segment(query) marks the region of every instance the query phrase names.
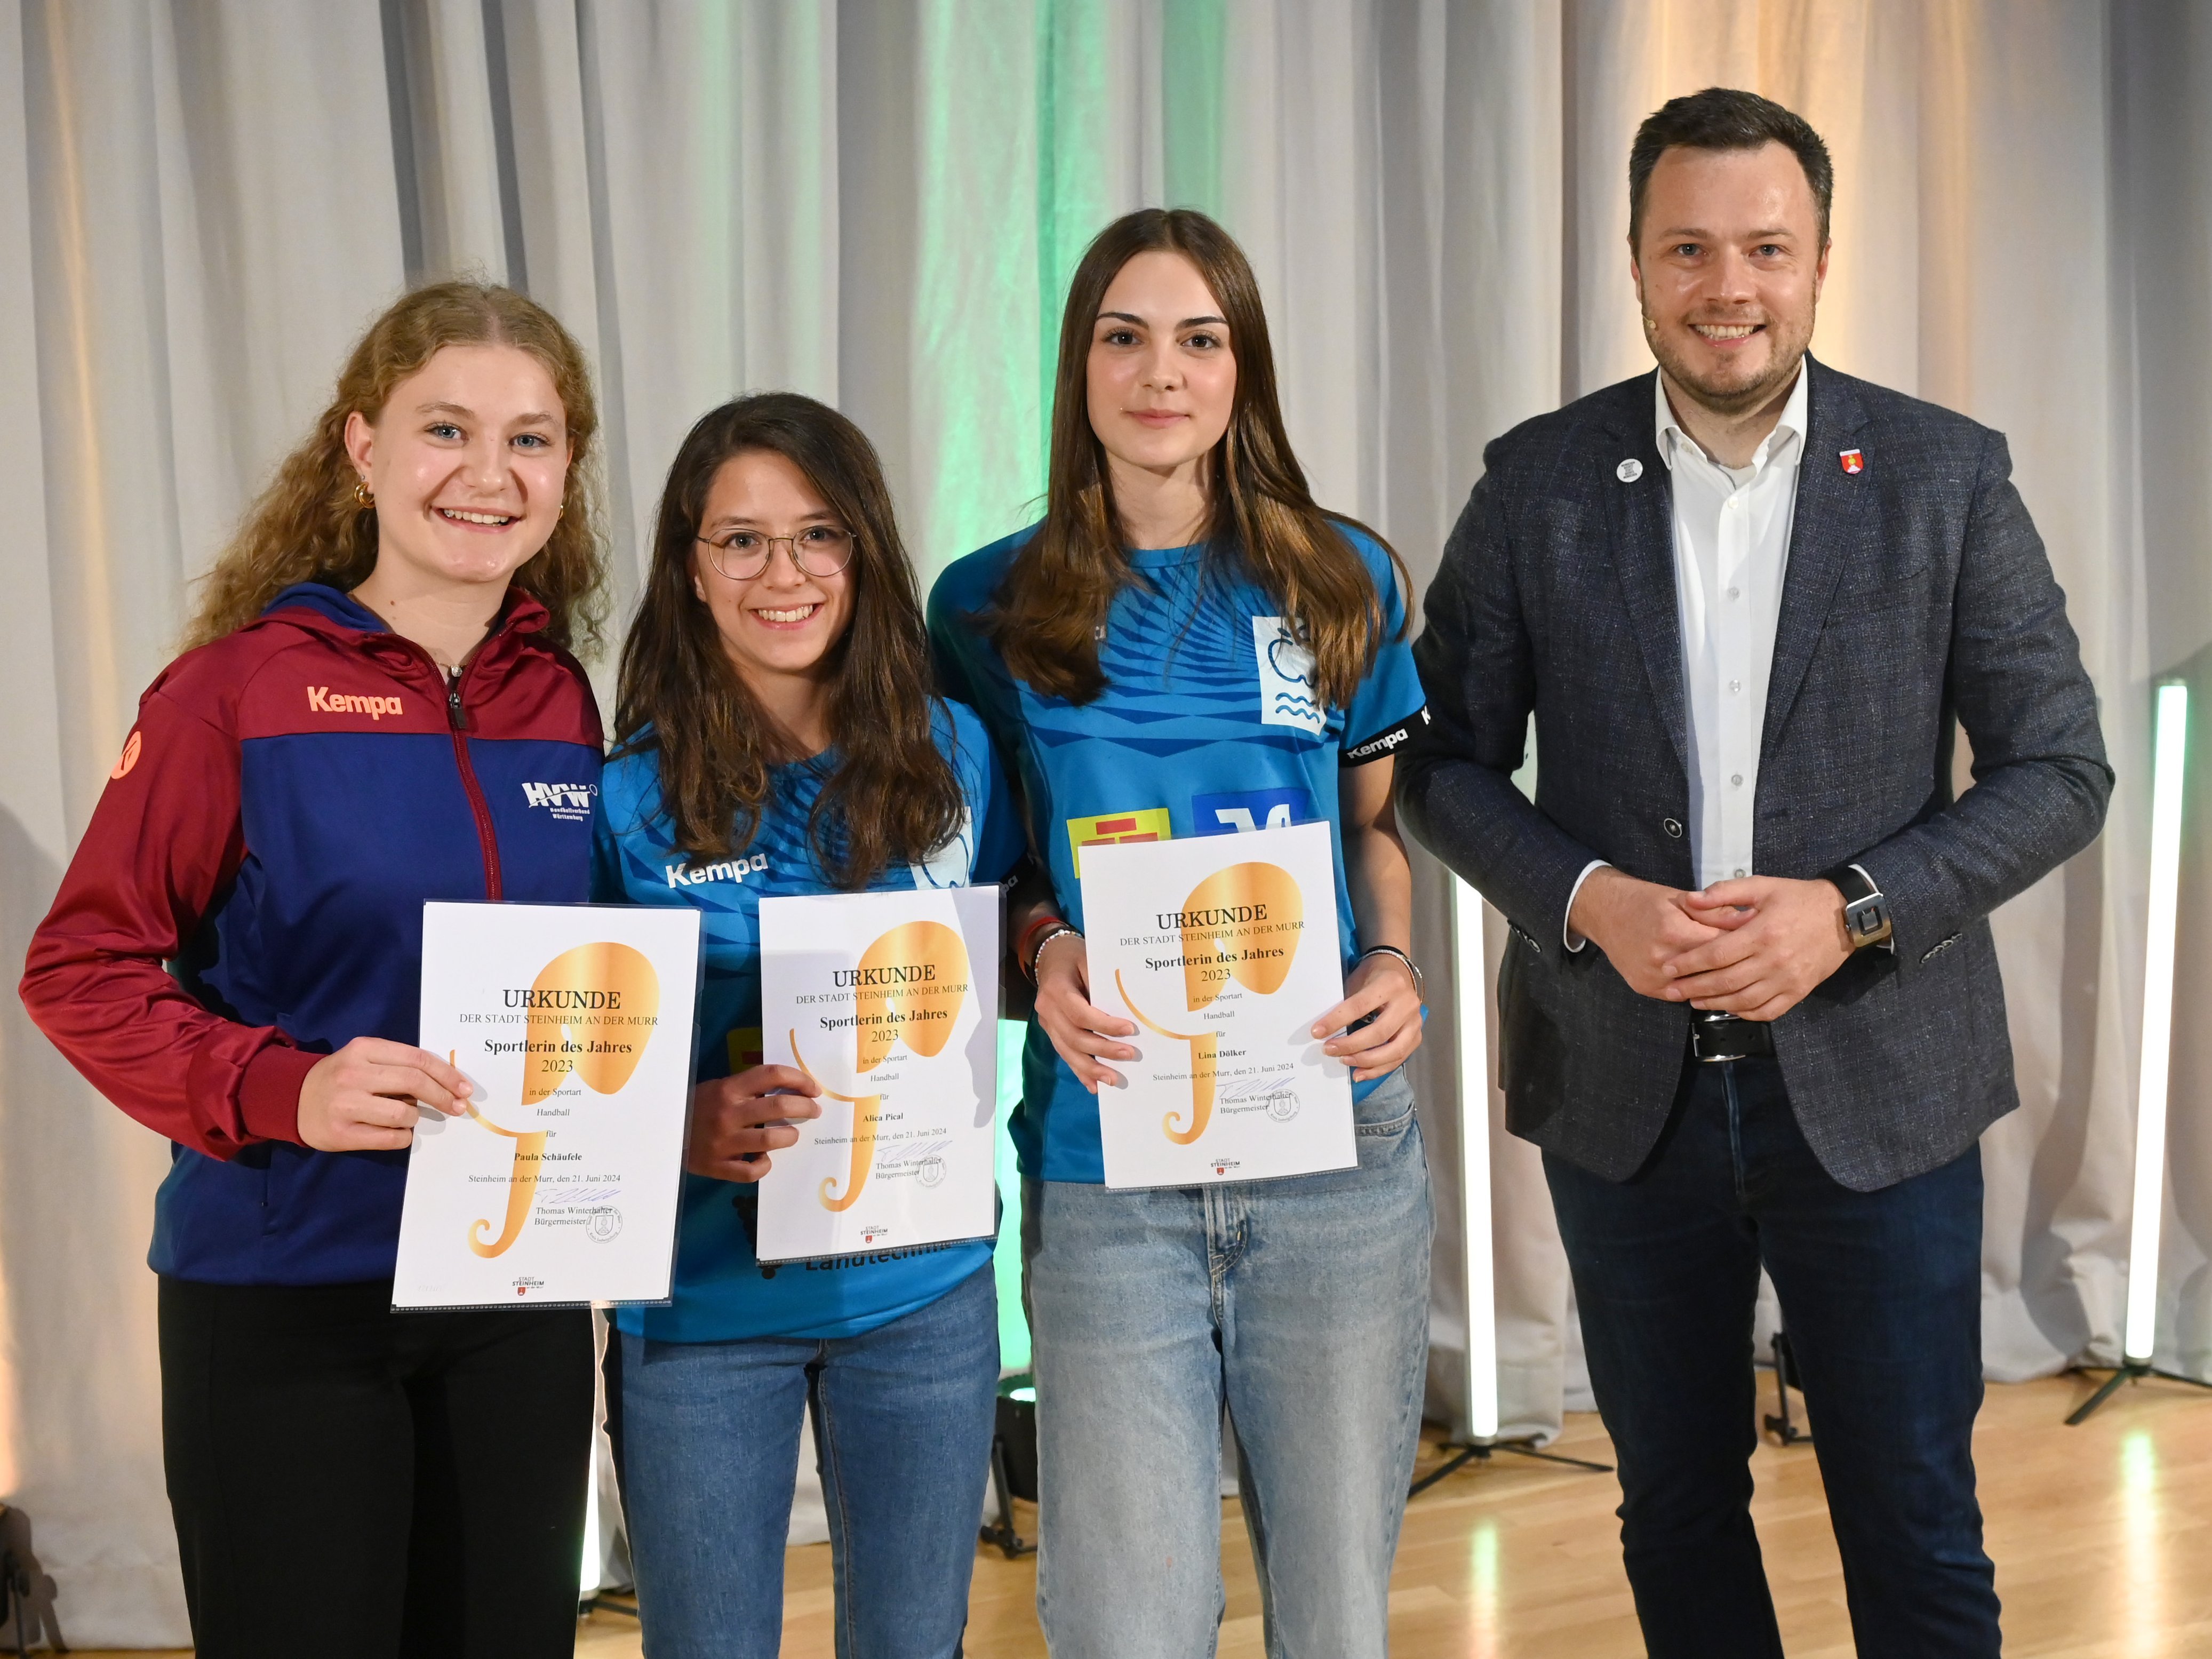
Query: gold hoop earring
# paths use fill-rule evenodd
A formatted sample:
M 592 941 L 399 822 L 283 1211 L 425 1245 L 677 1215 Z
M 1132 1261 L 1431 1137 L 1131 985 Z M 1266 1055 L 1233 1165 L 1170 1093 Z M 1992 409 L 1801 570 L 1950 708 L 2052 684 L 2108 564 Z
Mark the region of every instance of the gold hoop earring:
M 374 506 L 374 497 L 363 480 L 357 480 L 353 489 L 353 495 L 358 507 L 362 510 L 372 510 Z
M 564 498 L 556 507 L 556 520 L 565 515 L 566 502 Z

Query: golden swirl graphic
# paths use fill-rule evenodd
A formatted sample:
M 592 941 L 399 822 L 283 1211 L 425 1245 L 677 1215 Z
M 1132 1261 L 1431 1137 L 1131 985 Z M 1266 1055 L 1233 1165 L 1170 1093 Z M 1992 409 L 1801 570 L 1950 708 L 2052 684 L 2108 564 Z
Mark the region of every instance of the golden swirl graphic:
M 855 1016 L 855 1073 L 864 1079 L 883 1063 L 897 1041 L 919 1057 L 933 1058 L 944 1050 L 969 989 L 969 963 L 963 940 L 956 929 L 933 920 L 920 920 L 900 924 L 880 936 L 864 951 L 854 976 Z M 819 1202 L 831 1212 L 843 1212 L 858 1200 L 871 1172 L 882 1095 L 849 1096 L 828 1088 L 799 1054 L 794 1029 L 789 1036 L 794 1063 L 820 1085 L 823 1093 L 854 1108 L 849 1169 L 842 1197 L 836 1196 L 836 1177 L 826 1177 L 820 1182 Z
M 1218 1066 L 1218 1034 L 1211 1030 L 1194 1034 L 1176 1033 L 1158 1024 L 1141 1011 L 1129 994 L 1117 968 L 1115 981 L 1125 1004 L 1139 1022 L 1158 1035 L 1191 1044 L 1193 1105 L 1188 1131 L 1177 1131 L 1175 1112 L 1164 1115 L 1163 1126 L 1167 1137 L 1176 1145 L 1190 1145 L 1202 1133 L 1209 1122 L 1215 1096 Z
M 534 1105 L 550 1097 L 573 1074 L 598 1094 L 616 1094 L 632 1079 L 655 1025 L 660 996 L 658 978 L 648 957 L 628 945 L 603 940 L 574 947 L 550 962 L 532 982 L 526 1023 L 522 1105 Z M 503 1224 L 495 1240 L 484 1241 L 492 1223 L 481 1218 L 470 1229 L 469 1246 L 479 1257 L 498 1257 L 514 1244 L 532 1212 L 548 1132 L 508 1130 L 485 1117 L 472 1100 L 463 1112 L 484 1127 L 516 1141 Z
M 806 1063 L 798 1048 L 795 1029 L 789 1035 L 795 1064 L 817 1083 L 824 1095 L 854 1107 L 850 1166 L 845 1196 L 842 1200 L 832 1197 L 836 1177 L 825 1177 L 820 1184 L 819 1200 L 826 1209 L 836 1213 L 849 1208 L 857 1200 L 872 1167 L 872 1152 L 881 1103 L 881 1095 L 855 1096 L 841 1093 L 829 1088 Z
M 1193 889 L 1179 914 L 1187 1009 L 1194 1013 L 1212 1006 L 1231 981 L 1261 995 L 1272 995 L 1285 983 L 1302 935 L 1303 899 L 1296 881 L 1280 866 L 1249 861 L 1218 871 Z M 1132 998 L 1117 969 L 1115 981 L 1123 1001 L 1139 1022 L 1158 1035 L 1191 1044 L 1192 1106 L 1188 1129 L 1178 1130 L 1176 1113 L 1164 1115 L 1163 1131 L 1172 1143 L 1189 1146 L 1205 1132 L 1214 1106 L 1218 1072 L 1218 1034 L 1211 1030 L 1188 1035 L 1168 1030 L 1146 1015 Z

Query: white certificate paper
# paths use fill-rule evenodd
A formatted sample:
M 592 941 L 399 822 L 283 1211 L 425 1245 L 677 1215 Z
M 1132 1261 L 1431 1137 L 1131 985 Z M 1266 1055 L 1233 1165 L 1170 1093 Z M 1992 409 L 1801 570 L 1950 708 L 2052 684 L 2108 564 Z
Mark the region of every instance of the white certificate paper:
M 1000 890 L 993 886 L 763 898 L 759 911 L 764 1061 L 804 1070 L 821 1085 L 821 1116 L 798 1123 L 799 1144 L 772 1154 L 772 1170 L 760 1182 L 757 1255 L 763 1262 L 809 1259 L 988 1237 L 995 1231 L 994 1138 Z
M 400 1309 L 666 1300 L 670 1287 L 691 1074 L 700 933 L 698 912 L 683 908 L 425 903 L 419 1046 L 447 1056 L 476 1087 L 464 1113 L 449 1118 L 425 1109 L 414 1134 L 401 1224 L 392 1304 Z
M 1331 828 L 1319 823 L 1157 842 L 1086 846 L 1081 875 L 1091 1000 L 1097 1007 L 1135 1020 L 1138 1060 L 1109 1062 L 1127 1079 L 1125 1089 L 1102 1089 L 1098 1100 L 1106 1184 L 1113 1188 L 1182 1186 L 1278 1177 L 1355 1166 L 1357 1158 L 1348 1069 L 1310 1034 L 1312 1023 L 1343 998 Z

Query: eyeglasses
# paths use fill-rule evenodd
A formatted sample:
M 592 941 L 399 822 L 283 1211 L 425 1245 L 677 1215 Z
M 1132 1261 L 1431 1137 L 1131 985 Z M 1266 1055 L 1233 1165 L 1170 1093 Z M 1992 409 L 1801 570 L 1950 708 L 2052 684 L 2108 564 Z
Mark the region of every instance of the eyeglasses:
M 733 529 L 712 537 L 694 538 L 708 549 L 708 558 L 715 571 L 725 579 L 739 581 L 753 580 L 766 572 L 777 543 L 788 544 L 793 565 L 803 574 L 823 579 L 842 571 L 852 557 L 857 538 L 851 532 L 834 525 L 817 524 L 787 536 L 770 537 L 750 529 Z

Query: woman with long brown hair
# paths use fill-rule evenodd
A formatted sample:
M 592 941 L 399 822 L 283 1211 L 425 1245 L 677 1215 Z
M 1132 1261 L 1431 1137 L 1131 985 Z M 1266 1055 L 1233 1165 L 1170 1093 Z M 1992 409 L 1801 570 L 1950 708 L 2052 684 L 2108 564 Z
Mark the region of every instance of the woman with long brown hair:
M 1016 918 L 1017 953 L 1038 988 L 1013 1133 L 1025 1176 L 1024 1236 L 1040 1427 L 1040 1613 L 1054 1659 L 1199 1659 L 1212 1650 L 1221 1610 L 1217 1484 L 1223 1404 L 1233 1421 L 1272 1652 L 1358 1659 L 1385 1651 L 1388 1579 L 1416 1442 L 1425 1358 L 1431 1206 L 1412 1093 L 1400 1067 L 1420 1041 L 1419 977 L 1410 956 L 1410 873 L 1390 810 L 1391 752 L 1421 720 L 1424 701 L 1404 639 L 1403 570 L 1374 533 L 1315 504 L 1283 429 L 1258 285 L 1235 241 L 1201 213 L 1148 210 L 1116 221 L 1093 242 L 1073 276 L 1060 335 L 1047 510 L 1042 523 L 955 563 L 932 593 L 932 631 L 948 687 L 984 716 L 1017 776 L 1050 890 Z M 1358 1168 L 1264 1182 L 1145 1191 L 1104 1188 L 1099 1126 L 1138 1029 L 1090 1002 L 1078 864 L 1086 843 L 1217 834 L 1317 820 L 1333 826 L 1346 994 L 1312 1029 L 1352 1074 Z
M 593 398 L 581 351 L 549 313 L 511 290 L 455 281 L 409 293 L 369 326 L 310 435 L 283 463 L 207 578 L 185 651 L 150 687 L 52 911 L 35 935 L 21 994 L 36 1022 L 104 1095 L 175 1144 L 155 1212 L 165 1462 L 194 1638 L 201 1659 L 562 1656 L 572 1652 L 592 1400 L 591 1316 L 582 1309 L 395 1314 L 391 1285 L 408 1152 L 420 1106 L 453 1111 L 470 1086 L 445 1060 L 415 1046 L 424 901 L 580 902 L 588 896 L 589 823 L 538 805 L 526 783 L 596 787 L 602 751 L 596 704 L 570 648 L 594 640 L 603 559 L 592 490 Z
M 774 1657 L 781 1642 L 784 1548 L 804 1416 L 811 1404 L 836 1565 L 839 1654 L 846 1659 L 950 1659 L 959 1649 L 993 1425 L 999 1356 L 990 1240 L 769 1267 L 756 1257 L 757 1183 L 817 1108 L 817 1084 L 796 1067 L 762 1065 L 758 914 L 763 896 L 997 882 L 1021 852 L 1021 832 L 983 729 L 969 710 L 934 697 L 920 601 L 875 451 L 852 422 L 811 398 L 768 392 L 710 410 L 684 441 L 664 489 L 644 597 L 623 653 L 615 748 L 599 807 L 594 890 L 605 902 L 691 906 L 702 913 L 705 971 L 676 1284 L 668 1306 L 620 1309 L 608 1386 L 647 1650 L 660 1659 Z

